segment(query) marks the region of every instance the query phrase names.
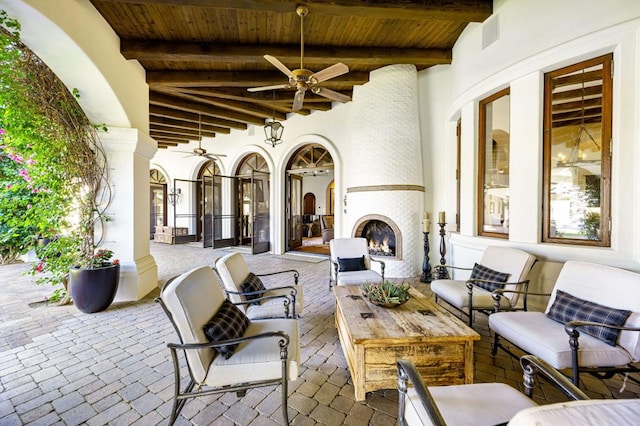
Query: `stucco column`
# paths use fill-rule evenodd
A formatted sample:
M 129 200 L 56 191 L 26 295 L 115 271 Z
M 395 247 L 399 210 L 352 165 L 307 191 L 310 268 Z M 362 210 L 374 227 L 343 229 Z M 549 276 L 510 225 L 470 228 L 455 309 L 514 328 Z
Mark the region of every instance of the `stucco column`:
M 109 178 L 112 189 L 112 201 L 106 213 L 110 220 L 107 222 L 102 246 L 113 250 L 117 259 L 121 261 L 121 271 L 119 288 L 114 302 L 132 301 L 139 300 L 158 286 L 158 269 L 156 263 L 150 252 L 149 228 L 150 224 L 149 185 L 149 162 L 157 150 L 157 143 L 146 134 L 136 129 L 128 128 L 109 128 L 107 132 L 99 133 L 108 158 Z

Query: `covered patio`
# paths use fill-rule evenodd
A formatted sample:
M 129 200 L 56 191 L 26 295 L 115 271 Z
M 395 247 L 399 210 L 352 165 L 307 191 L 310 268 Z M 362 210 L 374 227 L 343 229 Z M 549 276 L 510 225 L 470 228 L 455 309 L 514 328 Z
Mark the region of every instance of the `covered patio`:
M 90 315 L 81 313 L 72 305 L 59 307 L 48 306 L 43 302 L 50 289 L 35 286 L 21 273 L 27 269 L 26 263 L 0 267 L 3 283 L 0 292 L 0 425 L 38 424 L 97 425 L 157 424 L 165 422 L 170 412 L 173 387 L 172 367 L 166 343 L 178 341 L 175 333 L 160 307 L 153 301 L 158 289 L 136 302 L 116 303 L 104 312 Z M 327 287 L 329 267 L 327 258 L 293 254 L 279 255 L 266 254 L 245 257 L 253 270 L 264 271 L 293 268 L 299 270 L 301 283 L 305 290 L 305 311 L 301 319 L 301 374 L 298 380 L 290 383 L 289 407 L 292 424 L 394 425 L 397 417 L 397 390 L 383 390 L 369 393 L 365 402 L 356 402 L 350 376 L 334 323 L 334 299 Z M 234 393 L 194 399 L 187 402 L 179 418 L 179 424 L 216 424 L 267 425 L 280 423 L 280 397 L 278 388 L 250 390 L 244 398 L 238 399 Z M 491 341 L 485 316 L 478 314 L 476 328 L 483 337 L 475 346 L 475 382 L 504 382 L 521 389 L 522 376 L 518 363 L 500 351 L 494 362 L 490 356 Z M 204 264 L 212 264 L 215 258 L 227 254 L 228 250 L 207 250 L 189 245 L 166 245 L 151 242 L 151 252 L 159 266 L 159 286 L 174 275 Z M 591 398 L 636 398 L 640 396 L 640 386 L 619 376 L 603 381 L 584 374 L 581 387 Z M 542 404 L 565 400 L 558 391 L 544 386 L 535 392 L 536 400 Z M 416 278 L 408 281 L 426 294 L 430 294 L 429 286 Z

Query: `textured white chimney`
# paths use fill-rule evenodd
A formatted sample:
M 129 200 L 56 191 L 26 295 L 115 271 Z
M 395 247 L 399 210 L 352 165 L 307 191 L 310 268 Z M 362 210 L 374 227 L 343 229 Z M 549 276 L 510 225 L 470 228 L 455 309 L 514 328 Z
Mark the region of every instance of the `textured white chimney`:
M 385 217 L 390 219 L 401 232 L 401 259 L 392 260 L 382 257 L 386 264 L 385 275 L 389 277 L 412 277 L 420 274 L 423 255 L 423 238 L 421 221 L 423 217 L 424 189 L 419 123 L 417 83 L 417 71 L 413 65 L 393 65 L 371 72 L 369 83 L 354 88 L 353 99 L 354 120 L 350 146 L 345 163 L 349 167 L 345 174 L 347 198 L 346 229 L 351 229 L 353 234 L 359 223 L 368 216 Z

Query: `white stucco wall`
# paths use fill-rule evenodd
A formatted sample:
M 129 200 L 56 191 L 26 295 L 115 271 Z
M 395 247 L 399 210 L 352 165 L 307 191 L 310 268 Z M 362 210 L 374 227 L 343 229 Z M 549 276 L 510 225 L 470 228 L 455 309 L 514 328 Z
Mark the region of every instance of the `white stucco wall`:
M 532 274 L 539 289 L 550 289 L 563 261 L 572 259 L 598 262 L 640 271 L 640 226 L 637 190 L 640 178 L 635 166 L 640 159 L 638 135 L 638 94 L 640 22 L 640 2 L 625 0 L 603 2 L 598 0 L 495 0 L 492 20 L 498 19 L 498 39 L 482 50 L 482 24 L 470 24 L 455 45 L 452 64 L 448 67 L 436 67 L 422 72 L 420 78 L 420 101 L 422 134 L 425 153 L 439 152 L 439 163 L 433 163 L 433 182 L 436 187 L 432 201 L 436 210 L 446 205 L 448 218 L 456 208 L 455 175 L 456 148 L 455 123 L 461 117 L 461 227 L 459 233 L 450 233 L 448 240 L 450 259 L 455 264 L 473 264 L 487 245 L 504 244 L 519 247 L 536 255 L 540 260 Z M 542 157 L 543 135 L 542 127 L 543 75 L 549 71 L 610 52 L 614 54 L 612 193 L 612 242 L 610 248 L 541 243 Z M 511 217 L 509 241 L 476 237 L 478 100 L 506 87 L 511 89 L 510 209 Z M 425 172 L 429 171 L 430 155 L 425 155 Z M 450 82 L 448 94 L 442 87 L 447 78 Z M 447 105 L 445 114 L 439 117 L 443 104 Z

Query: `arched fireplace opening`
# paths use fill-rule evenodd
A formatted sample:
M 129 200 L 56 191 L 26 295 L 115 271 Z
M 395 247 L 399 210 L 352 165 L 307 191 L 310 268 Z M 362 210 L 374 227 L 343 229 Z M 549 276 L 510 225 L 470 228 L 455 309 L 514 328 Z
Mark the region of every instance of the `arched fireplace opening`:
M 395 252 L 396 244 L 394 232 L 388 224 L 382 221 L 376 220 L 371 220 L 364 225 L 361 236 L 367 239 L 370 255 L 381 256 L 390 256 L 395 257 Z
M 366 238 L 369 249 L 369 254 L 373 256 L 401 259 L 402 236 L 399 229 L 391 219 L 380 215 L 369 215 L 360 219 L 354 228 L 352 236 Z

